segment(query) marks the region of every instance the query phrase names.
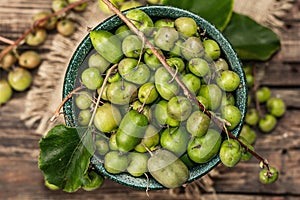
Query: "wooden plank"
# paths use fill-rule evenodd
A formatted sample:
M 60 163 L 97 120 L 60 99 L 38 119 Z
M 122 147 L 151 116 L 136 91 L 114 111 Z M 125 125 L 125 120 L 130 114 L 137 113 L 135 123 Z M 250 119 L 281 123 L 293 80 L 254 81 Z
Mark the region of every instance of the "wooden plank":
M 259 84 L 274 87 L 299 87 L 300 85 L 300 79 L 298 78 L 300 75 L 300 67 L 298 63 L 288 63 L 276 62 L 272 60 L 272 61 L 260 63 L 257 63 L 249 64 L 254 67 L 255 66 L 257 70 L 256 75 L 259 82 Z
M 282 31 L 282 35 L 280 35 L 281 41 L 281 48 L 279 52 L 276 55 L 273 60 L 276 61 L 281 61 L 283 60 L 287 62 L 292 62 L 296 63 L 299 61 L 300 45 L 300 24 L 299 17 L 298 19 L 294 19 L 290 21 L 286 22 L 285 28 Z
M 74 193 L 68 193 L 61 191 L 52 191 L 46 188 L 43 184 L 43 178 L 41 173 L 37 167 L 35 161 L 19 159 L 9 158 L 0 158 L 1 167 L 0 168 L 0 182 L 1 186 L 0 191 L 0 199 L 12 199 L 16 200 L 21 199 L 76 199 L 112 199 L 120 199 L 120 200 L 133 198 L 138 199 L 148 199 L 147 195 L 145 191 L 137 190 L 106 180 L 105 184 L 101 188 L 94 191 L 88 192 L 81 190 Z M 200 193 L 194 196 L 188 196 L 184 194 L 175 194 L 170 190 L 149 191 L 149 199 L 171 199 L 177 200 L 182 199 L 195 199 L 195 197 L 206 199 L 225 199 L 225 197 L 233 200 L 242 198 L 247 200 L 254 199 L 266 199 L 275 200 L 288 198 L 292 200 L 296 199 L 295 194 L 291 193 L 288 195 L 279 194 L 277 191 L 275 196 L 273 190 L 283 191 L 283 188 L 287 188 L 289 186 L 284 186 L 282 181 L 276 186 L 263 186 L 249 182 L 253 180 L 253 169 L 258 167 L 247 164 L 247 171 L 239 166 L 233 169 L 219 167 L 220 172 L 218 176 L 213 179 L 218 180 L 215 185 L 216 189 L 216 194 L 208 193 Z M 235 192 L 239 191 L 239 194 L 234 195 L 227 192 Z M 295 184 L 294 189 L 297 189 L 297 182 L 292 182 Z M 272 190 L 272 196 L 267 195 Z M 243 179 L 248 177 L 249 181 Z
M 295 63 L 299 62 L 300 46 L 300 15 L 299 13 L 300 1 L 296 0 L 294 0 L 294 4 L 288 12 L 288 14 L 283 17 L 279 18 L 284 21 L 284 25 L 280 30 L 280 34 L 279 34 L 281 42 L 281 50 L 274 56 L 272 60 L 277 61 L 293 62 Z
M 114 199 L 126 199 L 131 198 L 142 199 L 146 199 L 147 195 L 146 191 L 138 190 L 133 189 L 116 183 L 110 180 L 106 180 L 103 186 L 99 189 L 94 191 L 88 192 L 81 190 L 81 189 L 74 193 L 68 193 L 61 191 L 52 191 L 45 187 L 43 183 L 43 178 L 41 173 L 37 167 L 37 163 L 35 161 L 19 159 L 9 158 L 0 158 L 0 164 L 1 162 L 0 170 L 0 183 L 2 187 L 0 189 L 0 198 L 3 199 L 72 199 L 83 199 L 81 198 L 90 199 L 112 199 L 112 195 Z M 184 197 L 186 196 L 180 195 L 174 196 L 170 195 L 168 190 L 161 190 L 159 191 L 149 191 L 150 197 L 154 199 L 175 199 L 173 200 L 182 199 L 193 199 Z
M 288 108 L 293 109 L 299 109 L 300 107 L 299 101 L 300 99 L 300 90 L 297 88 L 271 88 L 272 96 L 277 97 L 278 97 L 282 98 Z

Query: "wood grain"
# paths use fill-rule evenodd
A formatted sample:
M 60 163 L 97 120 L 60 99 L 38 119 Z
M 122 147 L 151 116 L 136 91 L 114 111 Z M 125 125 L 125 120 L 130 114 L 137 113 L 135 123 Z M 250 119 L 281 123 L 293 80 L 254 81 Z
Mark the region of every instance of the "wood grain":
M 239 200 L 266 200 L 295 200 L 300 198 L 299 188 L 300 184 L 300 119 L 300 89 L 300 42 L 300 2 L 298 1 L 288 15 L 284 18 L 285 24 L 281 31 L 282 45 L 281 49 L 268 63 L 259 63 L 254 65 L 261 65 L 260 72 L 262 76 L 261 84 L 270 86 L 274 96 L 281 96 L 286 103 L 288 110 L 284 117 L 279 120 L 279 124 L 271 134 L 258 133 L 258 139 L 255 144 L 256 150 L 270 161 L 272 165 L 276 166 L 280 171 L 279 181 L 272 185 L 260 185 L 257 176 L 259 169 L 257 161 L 253 159 L 246 163 L 241 163 L 233 169 L 218 165 L 218 172 L 212 175 L 216 194 L 204 191 L 199 198 L 210 200 L 222 199 Z M 123 199 L 195 199 L 195 197 L 190 197 L 183 194 L 173 195 L 167 190 L 149 192 L 149 198 L 144 191 L 135 190 L 107 180 L 101 189 L 91 192 L 80 191 L 70 194 L 60 191 L 50 191 L 43 184 L 43 177 L 37 165 L 39 150 L 38 142 L 41 136 L 34 133 L 34 129 L 28 129 L 20 119 L 20 115 L 24 110 L 24 100 L 27 93 L 15 93 L 13 99 L 6 105 L 0 109 L 0 199 L 80 199 Z M 0 35 L 13 40 L 22 34 L 25 29 L 29 27 L 34 13 L 50 8 L 51 0 L 37 0 L 33 1 L 21 0 L 0 0 Z M 40 51 L 45 53 L 49 50 L 47 42 L 41 47 Z M 4 48 L 6 44 L 0 43 L 0 49 Z M 26 46 L 22 48 L 30 48 Z

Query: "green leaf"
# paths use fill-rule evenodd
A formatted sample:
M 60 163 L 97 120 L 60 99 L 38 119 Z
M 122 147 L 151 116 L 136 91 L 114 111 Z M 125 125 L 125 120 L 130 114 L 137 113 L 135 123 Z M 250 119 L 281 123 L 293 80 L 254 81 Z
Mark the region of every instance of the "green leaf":
M 45 137 L 41 139 L 39 143 L 40 147 L 39 167 L 43 172 L 46 181 L 57 186 L 67 192 L 74 192 L 83 185 L 83 178 L 87 171 L 90 163 L 90 157 L 94 154 L 95 150 L 93 143 L 92 135 L 90 128 L 70 128 L 63 125 L 57 125 L 50 130 Z
M 274 53 L 280 49 L 280 40 L 278 36 L 270 29 L 257 23 L 249 17 L 241 14 L 233 13 L 232 17 L 230 22 L 226 28 L 223 33 L 224 35 L 230 42 L 242 60 L 256 60 L 265 61 L 269 59 Z
M 229 22 L 232 14 L 234 0 L 163 0 L 162 2 L 163 4 L 172 6 L 188 10 L 202 17 L 208 21 L 213 24 L 220 30 L 224 30 L 226 26 Z

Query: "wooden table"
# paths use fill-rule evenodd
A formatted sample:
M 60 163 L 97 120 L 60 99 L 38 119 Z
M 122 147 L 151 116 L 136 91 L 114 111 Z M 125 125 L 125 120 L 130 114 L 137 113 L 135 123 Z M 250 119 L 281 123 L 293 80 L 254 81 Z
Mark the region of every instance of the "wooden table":
M 284 19 L 285 24 L 280 31 L 282 48 L 268 63 L 261 63 L 261 70 L 265 75 L 261 84 L 270 87 L 273 95 L 282 97 L 288 107 L 287 112 L 273 132 L 269 134 L 258 134 L 259 138 L 255 145 L 256 150 L 265 157 L 280 170 L 280 178 L 274 185 L 261 185 L 258 181 L 259 166 L 256 160 L 252 159 L 248 162 L 239 164 L 233 169 L 218 165 L 218 173 L 212 175 L 216 195 L 205 191 L 201 196 L 207 199 L 274 199 L 286 199 L 293 200 L 300 199 L 300 130 L 300 77 L 300 0 Z M 0 199 L 130 199 L 147 199 L 146 191 L 138 191 L 118 184 L 108 180 L 101 189 L 91 192 L 80 191 L 70 194 L 60 191 L 51 191 L 44 186 L 42 173 L 37 166 L 37 160 L 39 152 L 38 142 L 41 136 L 32 129 L 26 127 L 19 117 L 24 110 L 24 102 L 26 93 L 15 93 L 12 100 L 0 109 Z M 51 0 L 23 1 L 15 1 L 1 0 L 0 7 L 0 35 L 13 39 L 17 38 L 24 30 L 28 28 L 33 14 L 38 11 L 50 8 Z M 169 191 L 149 191 L 150 199 L 196 199 L 182 195 L 170 195 Z M 1 42 L 0 47 L 5 47 Z M 13 2 L 23 2 L 17 4 Z

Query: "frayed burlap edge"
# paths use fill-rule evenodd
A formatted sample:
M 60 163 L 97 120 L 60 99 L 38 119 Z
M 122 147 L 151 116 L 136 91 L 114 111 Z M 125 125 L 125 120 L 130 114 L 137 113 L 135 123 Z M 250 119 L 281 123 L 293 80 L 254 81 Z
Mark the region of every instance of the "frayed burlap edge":
M 25 103 L 25 111 L 20 117 L 29 128 L 35 127 L 37 135 L 38 134 L 44 135 L 54 124 L 63 123 L 63 117 L 58 118 L 55 123 L 50 123 L 49 119 L 52 117 L 53 113 L 60 102 L 62 97 L 62 88 L 64 75 L 66 68 L 75 48 L 86 34 L 88 33 L 86 28 L 95 26 L 109 16 L 101 15 L 97 7 L 97 0 L 91 5 L 89 5 L 88 10 L 80 15 L 77 14 L 72 16 L 77 22 L 79 27 L 74 35 L 70 38 L 66 38 L 58 34 L 55 35 L 51 41 L 52 42 L 48 53 L 43 55 L 44 61 L 39 68 L 34 80 L 32 87 L 27 95 Z M 238 13 L 244 14 L 249 16 L 259 23 L 269 27 L 278 34 L 280 35 L 280 31 L 284 24 L 281 19 L 293 5 L 294 0 L 236 0 L 234 6 L 234 11 Z M 204 199 L 203 198 L 200 193 L 204 192 L 213 194 L 213 199 L 218 199 L 213 184 L 213 177 L 218 175 L 218 169 L 216 168 L 200 179 L 177 189 L 167 190 L 171 196 L 175 196 L 182 194 L 188 198 Z

